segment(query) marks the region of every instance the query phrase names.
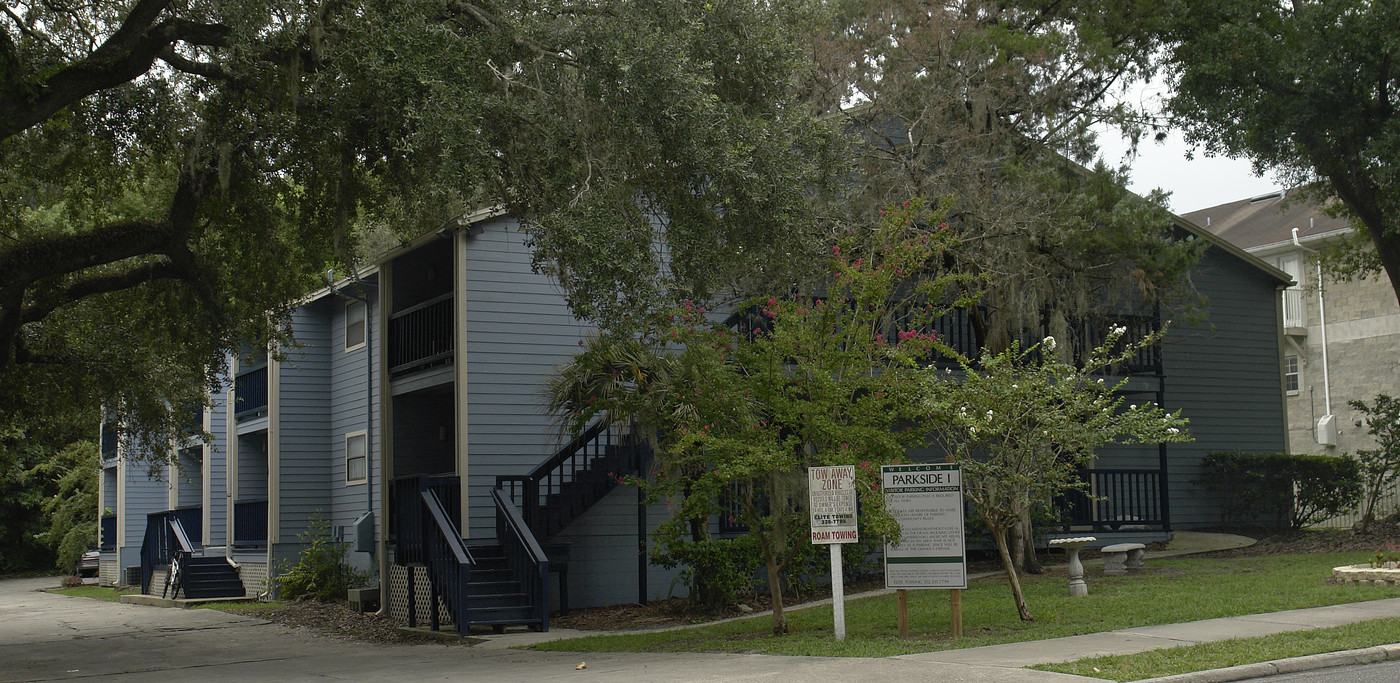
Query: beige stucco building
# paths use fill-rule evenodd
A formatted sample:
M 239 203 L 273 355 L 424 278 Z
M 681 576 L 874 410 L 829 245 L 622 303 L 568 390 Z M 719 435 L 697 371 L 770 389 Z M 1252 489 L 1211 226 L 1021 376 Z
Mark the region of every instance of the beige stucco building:
M 1342 281 L 1321 270 L 1322 286 L 1318 287 L 1318 249 L 1331 240 L 1339 239 L 1353 231 L 1346 221 L 1328 217 L 1316 207 L 1300 201 L 1290 201 L 1284 191 L 1190 212 L 1184 217 L 1293 276 L 1296 284 L 1281 293 L 1284 323 L 1281 373 L 1287 398 L 1290 452 L 1337 455 L 1375 446 L 1361 414 L 1347 404 L 1356 398 L 1369 403 L 1380 392 L 1400 397 L 1400 305 L 1385 275 Z

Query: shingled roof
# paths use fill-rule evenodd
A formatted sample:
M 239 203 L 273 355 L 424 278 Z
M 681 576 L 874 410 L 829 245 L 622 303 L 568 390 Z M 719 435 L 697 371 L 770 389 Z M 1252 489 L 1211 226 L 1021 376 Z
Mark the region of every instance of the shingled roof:
M 1298 228 L 1300 238 L 1345 232 L 1351 228 L 1346 220 L 1329 217 L 1310 202 L 1289 200 L 1289 189 L 1182 214 L 1183 218 L 1245 250 L 1291 242 L 1293 228 Z

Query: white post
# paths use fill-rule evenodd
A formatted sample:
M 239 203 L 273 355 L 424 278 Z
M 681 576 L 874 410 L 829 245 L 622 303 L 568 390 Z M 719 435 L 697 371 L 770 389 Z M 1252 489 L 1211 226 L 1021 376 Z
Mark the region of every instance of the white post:
M 830 550 L 832 590 L 832 599 L 834 620 L 835 640 L 840 641 L 844 640 L 846 635 L 844 607 L 844 593 L 842 563 L 842 543 L 833 543 L 828 546 Z

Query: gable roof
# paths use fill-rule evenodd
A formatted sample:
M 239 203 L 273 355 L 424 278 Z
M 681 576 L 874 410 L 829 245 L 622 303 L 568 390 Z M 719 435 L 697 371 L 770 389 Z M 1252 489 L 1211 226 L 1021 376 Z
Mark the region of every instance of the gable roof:
M 1310 237 L 1319 238 L 1351 230 L 1347 220 L 1329 217 L 1317 205 L 1302 201 L 1287 201 L 1292 190 L 1283 190 L 1261 196 L 1243 199 L 1187 213 L 1183 217 L 1215 235 L 1245 250 L 1253 250 L 1286 244 L 1292 242 L 1292 229 L 1297 228 L 1300 239 Z

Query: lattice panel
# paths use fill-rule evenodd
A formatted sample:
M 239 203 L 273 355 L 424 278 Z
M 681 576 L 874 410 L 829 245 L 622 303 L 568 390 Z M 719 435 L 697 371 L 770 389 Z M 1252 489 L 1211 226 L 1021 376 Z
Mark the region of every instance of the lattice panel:
M 268 578 L 268 568 L 266 563 L 244 562 L 239 562 L 239 576 L 245 588 L 245 595 L 256 596 L 267 590 Z
M 408 624 L 408 568 L 391 563 L 389 570 L 387 605 L 389 615 L 401 623 Z M 430 619 L 430 607 L 431 585 L 424 567 L 414 567 L 416 615 L 420 626 L 427 626 Z M 452 626 L 451 617 L 444 604 L 439 598 L 439 617 L 441 626 L 445 628 Z
M 116 586 L 120 584 L 121 576 L 119 565 L 114 555 L 111 560 L 103 559 L 99 561 L 99 584 L 103 586 Z

